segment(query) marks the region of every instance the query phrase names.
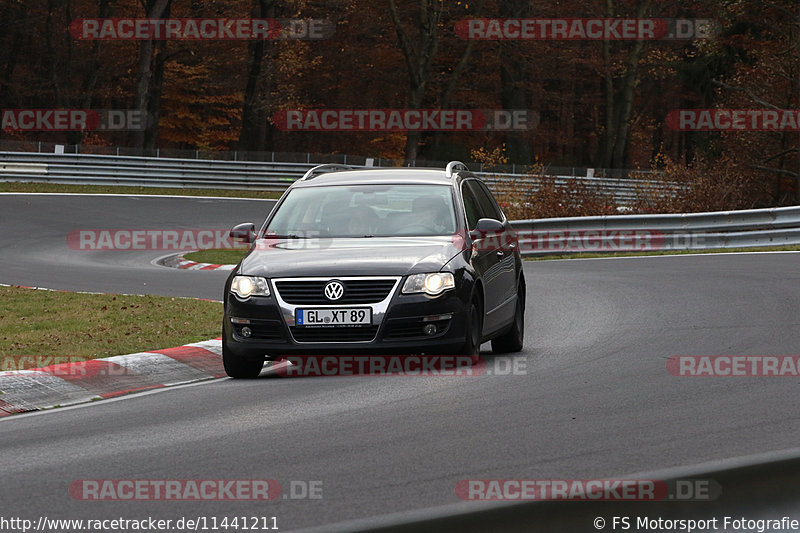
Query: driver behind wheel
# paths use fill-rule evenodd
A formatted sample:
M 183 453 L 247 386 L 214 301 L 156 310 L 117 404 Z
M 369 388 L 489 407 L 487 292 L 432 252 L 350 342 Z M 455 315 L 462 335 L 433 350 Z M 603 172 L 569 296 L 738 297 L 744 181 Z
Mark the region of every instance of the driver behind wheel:
M 376 215 L 368 207 L 352 208 L 347 212 L 345 230 L 345 235 L 352 236 L 361 237 L 374 235 L 377 229 Z
M 412 203 L 412 219 L 409 226 L 427 228 L 433 233 L 438 233 L 445 229 L 448 217 L 448 208 L 442 198 L 434 196 L 423 196 L 414 199 Z

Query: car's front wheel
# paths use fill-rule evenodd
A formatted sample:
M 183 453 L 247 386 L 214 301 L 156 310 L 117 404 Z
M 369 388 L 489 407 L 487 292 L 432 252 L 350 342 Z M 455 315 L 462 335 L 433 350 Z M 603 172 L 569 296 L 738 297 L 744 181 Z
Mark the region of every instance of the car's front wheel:
M 482 331 L 482 311 L 477 301 L 473 299 L 468 309 L 467 315 L 465 340 L 461 347 L 457 352 L 457 355 L 467 355 L 476 359 L 479 355 L 481 343 Z
M 505 333 L 491 340 L 492 351 L 499 354 L 504 353 L 514 353 L 522 350 L 524 341 L 524 323 L 525 301 L 525 293 L 522 287 L 518 292 L 514 318 L 510 329 Z
M 224 336 L 223 335 L 222 346 L 222 355 L 224 368 L 227 375 L 233 378 L 257 378 L 261 372 L 264 365 L 264 358 L 243 357 L 232 354 L 228 347 Z

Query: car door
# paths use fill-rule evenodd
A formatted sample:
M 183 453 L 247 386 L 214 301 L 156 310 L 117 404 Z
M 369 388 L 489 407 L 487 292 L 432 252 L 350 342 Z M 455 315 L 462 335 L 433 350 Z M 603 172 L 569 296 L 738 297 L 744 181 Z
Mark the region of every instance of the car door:
M 484 321 L 483 334 L 489 334 L 500 326 L 497 310 L 501 306 L 503 293 L 502 289 L 501 266 L 502 256 L 499 252 L 500 247 L 497 237 L 492 235 L 482 235 L 473 241 L 471 262 L 473 267 L 482 278 L 484 287 Z M 482 218 L 493 218 L 492 214 L 486 212 L 476 192 L 475 186 L 470 185 L 476 180 L 465 180 L 461 186 L 463 199 L 467 220 L 468 230 L 472 231 L 476 228 L 478 220 Z
M 491 327 L 487 329 L 487 333 L 496 328 L 501 328 L 505 326 L 512 320 L 515 312 L 517 289 L 516 285 L 517 277 L 516 236 L 491 193 L 483 182 L 476 180 L 470 180 L 469 184 L 480 207 L 481 218 L 491 218 L 504 223 L 504 231 L 498 235 L 487 236 L 484 245 L 493 253 L 495 262 L 492 267 L 490 277 L 492 290 L 496 299 L 495 306 L 487 310 L 487 320 Z

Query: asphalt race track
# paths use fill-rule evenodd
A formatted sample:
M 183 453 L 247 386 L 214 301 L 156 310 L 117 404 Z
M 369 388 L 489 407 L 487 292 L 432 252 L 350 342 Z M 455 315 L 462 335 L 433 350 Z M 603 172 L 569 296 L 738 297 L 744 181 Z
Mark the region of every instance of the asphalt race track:
M 6 516 L 65 518 L 147 518 L 274 516 L 281 530 L 319 526 L 341 521 L 457 503 L 455 484 L 464 479 L 583 479 L 610 477 L 797 447 L 797 378 L 688 378 L 669 375 L 665 361 L 673 355 L 796 355 L 800 341 L 800 254 L 781 253 L 527 262 L 528 306 L 523 374 L 470 377 L 408 377 L 262 378 L 250 381 L 217 380 L 73 408 L 7 418 L 0 422 L 0 468 L 5 489 L 0 492 L 0 507 Z M 225 272 L 178 271 L 150 264 L 164 252 L 88 252 L 68 249 L 65 238 L 70 229 L 226 228 L 243 221 L 261 222 L 271 203 L 252 201 L 129 197 L 0 195 L 0 283 L 78 290 L 175 295 L 219 299 Z M 272 502 L 80 501 L 70 497 L 69 485 L 79 479 L 255 479 L 276 479 L 288 494 L 291 482 L 322 481 L 322 499 L 280 498 Z
M 222 230 L 226 231 L 239 222 L 261 223 L 275 202 L 271 200 L 249 200 L 128 196 L 0 195 L 0 227 L 4 230 L 0 236 L 0 283 L 69 290 L 196 297 L 220 300 L 226 272 L 183 272 L 150 264 L 153 260 L 177 251 L 171 250 L 85 250 L 71 248 L 66 241 L 70 231 L 89 230 Z

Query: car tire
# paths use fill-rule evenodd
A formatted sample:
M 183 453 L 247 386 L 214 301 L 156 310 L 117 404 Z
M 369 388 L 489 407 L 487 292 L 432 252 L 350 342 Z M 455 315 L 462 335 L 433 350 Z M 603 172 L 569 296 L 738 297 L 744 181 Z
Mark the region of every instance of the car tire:
M 250 379 L 258 377 L 263 369 L 264 363 L 263 358 L 243 357 L 235 355 L 231 353 L 223 335 L 222 346 L 222 354 L 224 370 L 229 377 L 239 379 Z
M 457 352 L 457 355 L 466 355 L 471 357 L 476 361 L 480 352 L 482 328 L 482 316 L 479 304 L 473 299 L 468 309 L 465 336 L 465 340 L 461 347 Z
M 518 352 L 522 350 L 524 341 L 524 332 L 525 326 L 524 322 L 525 302 L 525 291 L 521 289 L 518 294 L 514 318 L 511 326 L 509 330 L 491 341 L 492 351 L 497 354 L 510 353 Z

